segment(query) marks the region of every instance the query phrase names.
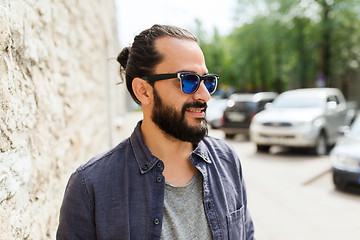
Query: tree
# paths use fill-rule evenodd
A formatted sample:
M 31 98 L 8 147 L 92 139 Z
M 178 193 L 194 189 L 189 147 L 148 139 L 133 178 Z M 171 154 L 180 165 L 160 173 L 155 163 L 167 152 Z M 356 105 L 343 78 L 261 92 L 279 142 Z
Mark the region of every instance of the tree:
M 200 42 L 205 54 L 208 68 L 215 71 L 221 75 L 221 83 L 233 86 L 239 91 L 249 91 L 274 90 L 279 92 L 291 88 L 316 87 L 319 83 L 318 76 L 325 76 L 326 86 L 339 87 L 339 82 L 345 83 L 351 72 L 360 70 L 360 5 L 356 4 L 357 0 L 296 0 L 292 1 L 284 0 L 238 0 L 238 18 L 239 24 L 228 36 L 220 36 L 216 29 L 211 37 L 205 42 L 203 36 Z M 259 10 L 259 13 L 249 18 L 241 18 L 246 15 L 248 10 Z

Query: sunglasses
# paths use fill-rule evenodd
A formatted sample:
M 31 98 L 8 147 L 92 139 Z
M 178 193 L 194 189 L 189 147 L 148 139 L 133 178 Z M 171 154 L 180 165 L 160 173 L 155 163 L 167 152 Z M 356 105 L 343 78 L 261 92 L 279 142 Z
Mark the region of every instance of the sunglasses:
M 213 74 L 209 74 L 202 76 L 199 75 L 195 73 L 189 72 L 178 72 L 180 73 L 163 74 L 159 74 L 143 77 L 141 78 L 143 79 L 152 82 L 169 79 L 176 78 L 180 80 L 181 91 L 187 94 L 191 94 L 195 93 L 198 89 L 202 80 L 204 83 L 209 93 L 212 94 L 215 92 L 217 85 L 219 77 L 218 75 Z

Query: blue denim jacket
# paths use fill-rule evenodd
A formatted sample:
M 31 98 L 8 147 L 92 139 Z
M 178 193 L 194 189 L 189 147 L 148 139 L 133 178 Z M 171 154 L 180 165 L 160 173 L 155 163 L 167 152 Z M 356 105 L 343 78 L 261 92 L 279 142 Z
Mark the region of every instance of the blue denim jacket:
M 57 233 L 57 239 L 82 239 L 86 240 L 97 239 L 160 239 L 164 206 L 164 198 L 165 180 L 162 172 L 164 168 L 163 162 L 152 154 L 144 143 L 139 122 L 132 135 L 113 149 L 101 156 L 92 159 L 87 163 L 76 170 L 70 178 L 66 189 L 60 213 L 60 220 Z M 246 192 L 240 162 L 234 150 L 223 140 L 207 137 L 200 142 L 190 156 L 191 162 L 203 175 L 204 206 L 210 227 L 213 234 L 213 239 L 232 239 L 236 240 L 249 239 L 254 239 L 254 227 L 247 206 Z

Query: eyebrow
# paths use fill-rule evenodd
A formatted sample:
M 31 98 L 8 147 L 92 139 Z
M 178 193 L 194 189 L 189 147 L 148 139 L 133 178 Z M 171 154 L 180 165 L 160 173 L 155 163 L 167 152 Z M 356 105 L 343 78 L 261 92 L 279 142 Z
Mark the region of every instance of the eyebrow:
M 196 72 L 187 70 L 182 70 L 180 71 L 179 71 L 176 73 L 185 72 L 193 73 L 198 74 Z M 209 74 L 209 73 L 207 70 L 206 72 L 199 76 L 203 76 Z

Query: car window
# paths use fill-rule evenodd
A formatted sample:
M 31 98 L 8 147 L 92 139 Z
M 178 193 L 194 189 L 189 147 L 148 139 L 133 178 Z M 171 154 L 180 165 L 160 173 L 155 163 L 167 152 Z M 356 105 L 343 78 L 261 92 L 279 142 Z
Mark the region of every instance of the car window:
M 235 102 L 235 104 L 233 108 L 235 109 L 233 110 L 242 111 L 247 111 L 245 110 L 250 111 L 248 110 L 253 111 L 257 110 L 256 109 L 256 106 L 254 102 L 246 101 L 242 102 Z
M 339 103 L 339 101 L 337 97 L 335 96 L 329 96 L 327 99 L 328 104 L 330 102 L 334 102 L 337 106 Z
M 262 100 L 258 102 L 258 111 L 261 111 L 265 109 L 265 104 L 273 101 L 273 99 L 268 99 L 266 100 Z
M 321 107 L 321 97 L 316 95 L 310 94 L 291 94 L 290 93 L 286 94 L 280 95 L 274 100 L 273 105 L 276 108 L 317 108 Z

